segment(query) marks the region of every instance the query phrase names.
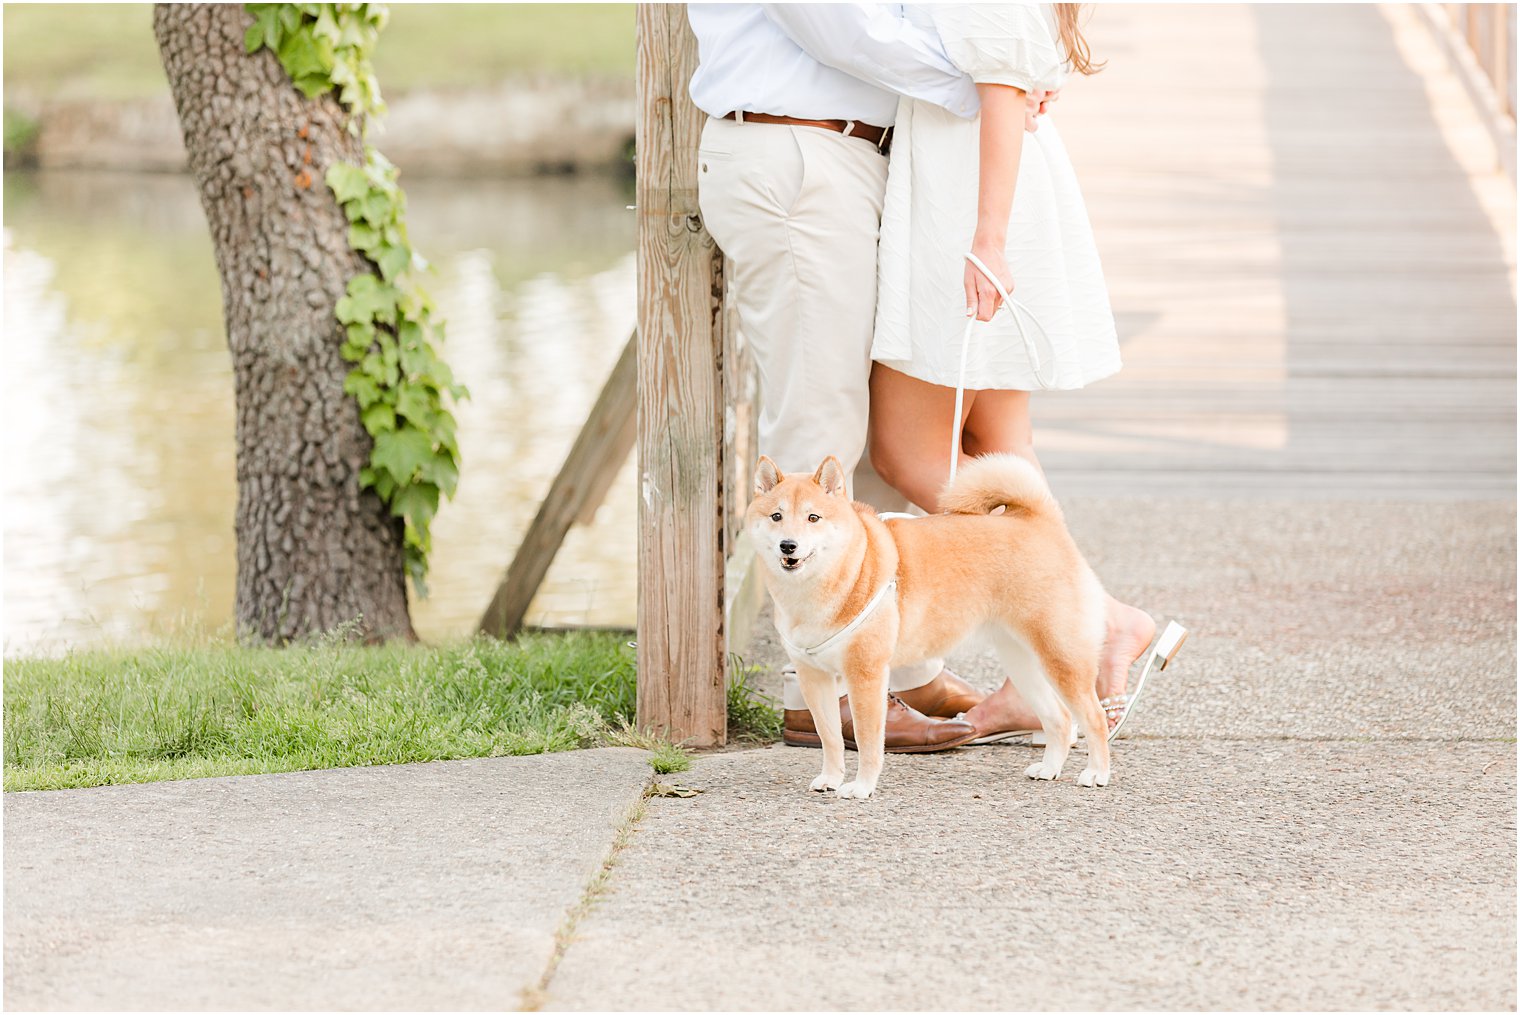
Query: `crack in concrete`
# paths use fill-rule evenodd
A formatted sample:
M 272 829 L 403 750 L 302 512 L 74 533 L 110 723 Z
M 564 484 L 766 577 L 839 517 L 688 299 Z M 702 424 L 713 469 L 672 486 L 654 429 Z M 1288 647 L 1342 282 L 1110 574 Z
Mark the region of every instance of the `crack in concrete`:
M 607 891 L 611 876 L 620 855 L 630 845 L 634 831 L 647 812 L 647 802 L 655 787 L 655 777 L 652 772 L 641 796 L 627 811 L 617 825 L 612 843 L 599 868 L 588 881 L 578 902 L 568 910 L 555 935 L 555 946 L 539 980 L 523 989 L 517 1011 L 538 1012 L 547 999 L 550 986 L 562 960 L 573 942 L 576 929 Z

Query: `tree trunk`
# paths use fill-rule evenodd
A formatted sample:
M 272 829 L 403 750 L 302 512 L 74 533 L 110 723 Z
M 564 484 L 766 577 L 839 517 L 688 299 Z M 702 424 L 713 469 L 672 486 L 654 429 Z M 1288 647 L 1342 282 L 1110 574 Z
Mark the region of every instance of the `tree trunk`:
M 334 161 L 362 163 L 362 142 L 345 130 L 346 114 L 333 96 L 309 101 L 295 88 L 272 51 L 245 52 L 244 33 L 252 20 L 241 5 L 157 4 L 153 26 L 179 115 L 190 164 L 214 242 L 235 381 L 238 497 L 236 614 L 240 637 L 275 643 L 352 624 L 354 634 L 369 639 L 412 636 L 404 573 L 403 527 L 372 490 L 360 490 L 359 473 L 368 463 L 372 445 L 354 399 L 342 390 L 349 367 L 339 353 L 345 333 L 333 313 L 350 277 L 373 268 L 347 244 L 347 219 L 323 179 Z

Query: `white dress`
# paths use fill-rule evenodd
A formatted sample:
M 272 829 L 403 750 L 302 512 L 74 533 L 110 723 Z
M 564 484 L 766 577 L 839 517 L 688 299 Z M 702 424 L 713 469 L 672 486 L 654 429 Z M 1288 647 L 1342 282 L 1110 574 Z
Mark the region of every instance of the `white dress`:
M 904 98 L 900 103 L 892 146 L 880 241 L 878 305 L 872 359 L 934 385 L 956 386 L 965 324 L 964 272 L 977 217 L 979 120 L 966 121 L 931 103 Z M 966 388 L 1011 390 L 1074 389 L 1117 372 L 1122 367 L 1111 307 L 1086 209 L 1071 165 L 1052 118 L 1045 115 L 1034 133 L 1025 132 L 1005 254 L 1014 279 L 1013 299 L 1027 306 L 1050 340 L 1033 337 L 1041 361 L 1039 378 L 1010 312 L 1000 309 L 993 320 L 973 328 L 966 373 Z M 1060 88 L 1067 70 L 1053 10 L 1049 4 L 945 4 L 909 6 L 908 19 L 938 31 L 951 60 L 977 82 L 1012 85 L 1027 90 Z

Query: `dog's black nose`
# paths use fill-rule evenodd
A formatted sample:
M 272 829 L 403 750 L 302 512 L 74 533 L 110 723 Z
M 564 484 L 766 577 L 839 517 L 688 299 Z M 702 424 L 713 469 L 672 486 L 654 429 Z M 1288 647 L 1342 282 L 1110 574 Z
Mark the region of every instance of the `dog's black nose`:
M 797 543 L 793 540 L 788 539 L 780 542 L 779 547 L 782 553 L 787 556 L 794 556 L 797 549 Z

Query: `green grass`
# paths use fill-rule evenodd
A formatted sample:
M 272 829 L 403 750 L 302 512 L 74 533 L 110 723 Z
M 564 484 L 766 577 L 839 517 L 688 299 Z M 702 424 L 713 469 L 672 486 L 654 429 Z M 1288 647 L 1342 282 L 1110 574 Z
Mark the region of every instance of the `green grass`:
M 730 739 L 737 742 L 766 743 L 780 740 L 782 736 L 783 717 L 774 698 L 760 692 L 754 685 L 759 673 L 758 667 L 747 666 L 738 656 L 730 656 L 730 668 L 733 676 L 727 689 L 727 707 Z
M 563 634 L 529 634 L 509 643 L 483 638 L 446 646 L 357 646 L 332 640 L 280 649 L 246 648 L 204 636 L 161 648 L 83 652 L 56 659 L 7 659 L 4 677 L 4 790 L 39 790 L 203 777 L 538 753 L 604 745 L 648 749 L 655 772 L 666 775 L 689 769 L 692 755 L 674 743 L 632 728 L 635 702 L 635 654 L 623 634 L 578 632 Z M 744 670 L 729 694 L 731 734 L 736 741 L 764 741 L 779 737 L 780 715 L 755 693 Z
M 630 76 L 634 73 L 634 9 L 632 4 L 408 4 L 391 6 L 391 20 L 383 34 L 374 60 L 383 92 L 390 94 L 421 88 L 463 88 L 486 85 L 523 73 Z M 40 97 L 115 100 L 152 96 L 167 89 L 152 31 L 150 4 L 8 4 L 4 6 L 4 81 L 7 88 L 20 87 Z
M 608 734 L 605 741 L 612 746 L 622 746 L 639 748 L 651 752 L 651 766 L 657 774 L 668 774 L 689 770 L 692 755 L 686 749 L 663 738 L 649 733 L 636 730 L 630 723 L 626 722 Z
M 634 655 L 623 637 L 603 634 L 531 635 L 510 643 L 480 639 L 448 647 L 316 645 L 254 650 L 225 644 L 75 654 L 61 659 L 8 660 L 4 667 L 4 789 L 47 789 L 169 779 L 539 753 L 600 744 L 630 720 L 634 705 Z

